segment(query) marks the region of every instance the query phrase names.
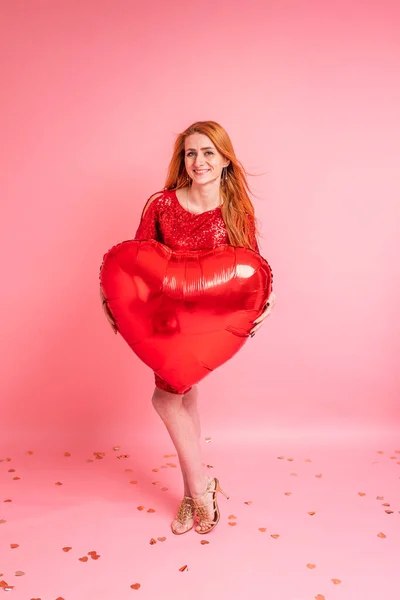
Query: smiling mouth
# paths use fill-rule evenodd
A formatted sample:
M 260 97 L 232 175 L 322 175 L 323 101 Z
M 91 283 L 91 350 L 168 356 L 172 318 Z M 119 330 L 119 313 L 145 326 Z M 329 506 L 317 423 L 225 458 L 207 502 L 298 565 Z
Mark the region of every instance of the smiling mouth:
M 194 170 L 194 173 L 199 174 L 203 174 L 210 171 L 209 170 L 209 169 L 205 170 L 198 170 L 200 171 Z

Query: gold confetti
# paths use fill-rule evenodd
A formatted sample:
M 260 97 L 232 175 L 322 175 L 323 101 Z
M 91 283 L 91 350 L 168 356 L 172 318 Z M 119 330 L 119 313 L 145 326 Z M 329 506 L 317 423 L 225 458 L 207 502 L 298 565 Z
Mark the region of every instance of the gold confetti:
M 271 534 L 271 537 L 275 539 L 277 539 L 281 536 L 278 534 Z
M 228 520 L 232 519 L 236 519 L 238 518 L 234 515 L 232 514 L 228 516 Z
M 382 451 L 377 451 L 378 454 L 384 454 L 384 452 Z
M 393 514 L 393 511 L 391 510 L 385 510 L 385 513 L 389 514 Z
M 324 598 L 326 597 L 320 594 L 319 593 L 316 597 L 315 595 L 315 600 L 327 600 Z
M 22 571 L 16 571 L 15 574 L 15 576 L 23 576 L 26 574 Z
M 175 468 L 178 466 L 174 463 L 166 463 L 169 467 L 174 468 Z
M 165 453 L 164 458 L 170 458 L 175 457 L 178 455 L 176 454 L 166 454 Z
M 127 454 L 125 454 L 117 456 L 118 459 L 127 459 L 131 456 Z
M 205 440 L 207 443 L 211 441 L 211 437 L 206 437 Z
M 310 459 L 305 459 L 304 463 L 305 462 L 310 462 L 311 464 L 312 460 Z
M 131 468 L 127 468 L 126 467 L 125 472 L 133 472 L 133 469 Z
M 4 588 L 5 591 L 10 591 L 15 587 L 9 585 L 4 581 L 0 581 L 0 588 Z
M 61 482 L 55 482 L 56 487 L 57 486 L 60 486 L 64 484 Z
M 283 456 L 278 456 L 277 458 L 281 460 L 285 459 L 285 457 Z
M 253 504 L 252 503 L 252 501 L 245 501 L 244 504 L 249 505 Z
M 316 514 L 315 511 L 312 511 L 307 513 L 311 516 L 312 516 Z
M 341 582 L 341 580 L 339 579 L 332 579 L 331 581 L 336 585 L 340 584 Z
M 377 496 L 376 500 L 377 499 L 378 500 L 382 500 L 385 498 L 382 496 Z
M 13 480 L 19 480 L 22 478 L 18 477 L 13 477 Z
M 287 461 L 291 461 L 290 462 L 295 460 L 293 459 L 295 458 L 287 458 Z
M 358 495 L 362 497 L 362 496 L 366 496 L 366 493 L 360 492 L 358 492 Z
M 73 547 L 64 547 L 61 549 L 65 552 L 69 552 L 72 548 Z
M 157 472 L 160 470 L 157 468 L 152 469 L 153 472 Z
M 105 453 L 103 452 L 93 452 L 93 456 L 94 455 L 96 459 L 101 459 L 105 457 Z
M 7 471 L 10 473 L 15 472 L 15 470 L 16 469 L 12 468 Z
M 311 563 L 309 563 L 305 566 L 307 566 L 307 568 L 312 569 L 316 568 L 316 565 Z
M 167 487 L 163 487 L 162 486 L 161 491 L 168 491 L 168 488 Z
M 188 567 L 189 566 L 185 565 L 181 567 L 180 566 L 179 571 L 183 572 L 188 570 Z
M 149 541 L 150 545 L 153 545 L 157 543 L 157 542 L 158 541 L 153 538 L 151 538 L 150 543 Z
M 67 452 L 65 452 L 64 455 L 64 457 L 71 457 L 71 453 Z
M 139 483 L 135 480 L 133 480 L 128 483 L 132 484 L 134 484 L 132 485 Z
M 78 560 L 82 562 L 87 562 L 88 560 L 88 556 L 83 556 L 85 557 L 80 557 Z
M 95 461 L 92 459 L 86 459 L 86 462 L 90 462 L 91 463 Z
M 93 560 L 98 560 L 100 557 L 101 556 L 96 553 L 91 553 L 90 555 Z
M 201 545 L 206 545 L 210 543 L 209 541 L 205 540 L 201 540 Z
M 143 506 L 139 506 L 138 505 L 137 510 L 141 511 L 145 509 L 145 507 Z
M 32 455 L 35 453 L 33 451 L 29 450 L 25 453 L 28 455 Z
M 132 584 L 130 587 L 133 589 L 138 590 L 141 586 L 141 584 L 139 583 L 134 583 L 136 584 Z
M 292 492 L 286 492 L 284 493 L 287 497 L 288 496 L 292 495 Z
M 259 528 L 257 529 L 261 532 L 266 532 L 267 530 L 267 528 L 265 528 L 261 527 L 263 528 Z
M 19 547 L 19 544 L 11 543 L 10 546 L 11 549 L 15 549 Z
M 161 542 L 162 542 L 166 541 L 166 537 L 158 537 L 157 540 Z
M 155 509 L 150 508 L 146 511 L 149 513 L 153 513 L 156 512 Z
M 228 522 L 228 525 L 231 526 L 235 526 L 238 524 L 236 523 L 237 522 L 232 521 Z
M 119 451 L 120 449 L 120 447 L 118 446 L 116 446 L 114 447 L 113 448 L 114 451 Z
M 7 522 L 5 519 L 0 519 L 0 524 L 3 524 Z
M 323 476 L 323 474 L 316 474 L 315 477 L 318 478 L 322 478 Z
M 11 499 L 7 499 L 3 501 L 6 503 L 9 503 L 13 501 Z
M 158 485 L 159 481 L 155 481 L 151 483 L 154 485 Z
M 206 467 L 211 469 L 215 467 L 212 465 L 206 465 L 208 466 Z
M 382 506 L 390 507 L 390 504 L 388 503 L 383 503 Z
M 381 532 L 377 534 L 377 536 L 383 539 L 387 537 L 386 536 L 384 533 Z

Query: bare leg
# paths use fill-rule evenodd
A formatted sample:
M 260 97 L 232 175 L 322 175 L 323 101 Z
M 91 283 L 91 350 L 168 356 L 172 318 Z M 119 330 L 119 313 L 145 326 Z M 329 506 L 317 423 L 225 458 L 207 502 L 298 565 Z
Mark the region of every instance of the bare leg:
M 183 395 L 172 394 L 156 387 L 153 394 L 152 401 L 154 407 L 166 426 L 177 452 L 185 485 L 185 494 L 190 495 L 195 489 L 198 494 L 204 491 L 209 480 L 203 470 L 201 455 L 199 432 L 199 422 L 196 403 L 197 390 L 188 392 L 185 402 Z M 186 528 L 177 522 L 173 522 L 173 526 L 176 531 L 183 532 Z

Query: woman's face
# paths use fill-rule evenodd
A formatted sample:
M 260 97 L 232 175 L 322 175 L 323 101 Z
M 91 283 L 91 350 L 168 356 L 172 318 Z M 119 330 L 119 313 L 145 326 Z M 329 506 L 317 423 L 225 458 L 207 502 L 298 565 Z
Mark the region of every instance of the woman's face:
M 219 153 L 210 139 L 205 134 L 195 133 L 185 138 L 185 167 L 190 178 L 197 184 L 205 184 L 220 178 L 223 167 L 228 165 L 230 161 L 226 159 Z

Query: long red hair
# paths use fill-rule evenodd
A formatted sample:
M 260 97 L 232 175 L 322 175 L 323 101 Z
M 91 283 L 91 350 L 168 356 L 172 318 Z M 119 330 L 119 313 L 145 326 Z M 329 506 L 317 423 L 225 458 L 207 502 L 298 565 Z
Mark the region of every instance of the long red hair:
M 232 143 L 225 129 L 215 121 L 199 121 L 194 123 L 177 136 L 173 150 L 173 154 L 168 169 L 165 185 L 165 189 L 178 189 L 187 185 L 188 177 L 185 166 L 185 138 L 195 133 L 204 134 L 212 141 L 216 148 L 230 163 L 227 168 L 227 178 L 221 186 L 221 194 L 223 198 L 223 204 L 221 208 L 222 215 L 228 234 L 229 244 L 252 248 L 252 239 L 257 233 L 257 227 L 254 208 L 249 196 L 250 189 L 245 175 L 245 171 L 235 154 Z

